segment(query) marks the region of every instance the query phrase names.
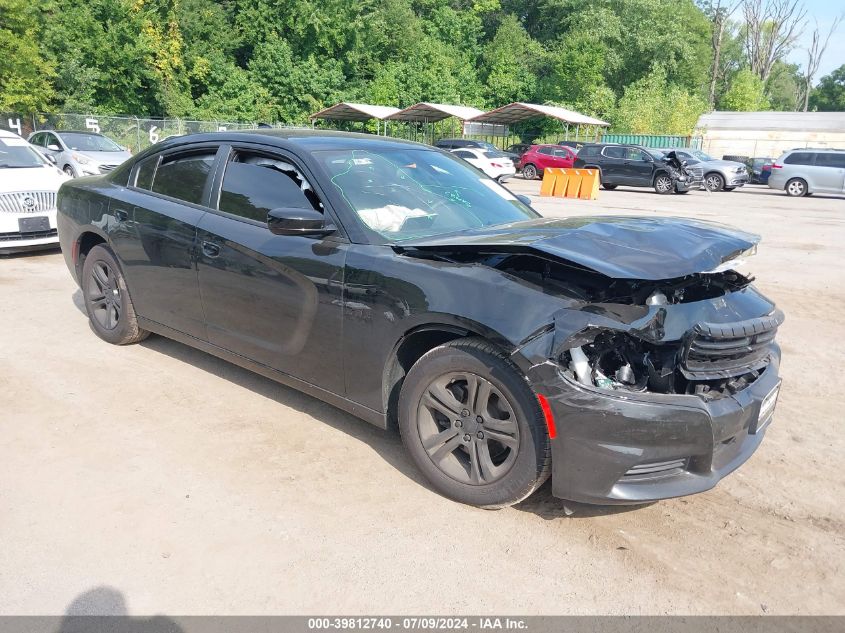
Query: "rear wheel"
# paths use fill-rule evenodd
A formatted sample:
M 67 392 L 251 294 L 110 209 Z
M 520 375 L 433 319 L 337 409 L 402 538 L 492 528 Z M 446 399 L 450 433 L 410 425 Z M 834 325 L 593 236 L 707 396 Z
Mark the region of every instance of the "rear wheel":
M 807 183 L 803 179 L 795 178 L 788 181 L 785 187 L 786 194 L 792 197 L 799 197 L 807 195 Z
M 537 169 L 533 164 L 528 164 L 523 167 L 522 172 L 523 178 L 529 180 L 536 179 L 538 174 Z
M 666 174 L 659 174 L 655 179 L 654 183 L 654 187 L 655 191 L 659 194 L 668 194 L 673 192 L 672 179 Z
M 123 275 L 111 250 L 104 245 L 97 245 L 91 249 L 84 261 L 81 285 L 86 309 L 92 328 L 99 337 L 108 342 L 120 345 L 132 344 L 147 338 L 149 332 L 140 328 L 137 321 L 137 317 Z
M 482 339 L 468 338 L 449 342 L 428 352 L 410 370 L 403 384 L 399 402 L 399 422 L 401 435 L 409 455 L 438 492 L 457 501 L 486 508 L 500 508 L 523 500 L 545 481 L 550 471 L 550 442 L 538 400 L 520 371 L 500 350 Z

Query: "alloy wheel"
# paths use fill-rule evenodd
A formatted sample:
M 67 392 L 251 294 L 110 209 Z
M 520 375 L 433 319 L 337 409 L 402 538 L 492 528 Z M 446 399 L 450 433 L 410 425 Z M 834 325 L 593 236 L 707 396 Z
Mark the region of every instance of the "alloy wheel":
M 453 372 L 439 376 L 430 383 L 423 394 L 417 410 L 417 430 L 424 449 L 435 466 L 446 475 L 462 483 L 473 485 L 487 485 L 500 479 L 507 474 L 517 457 L 520 439 L 518 426 L 514 410 L 502 391 L 485 378 L 471 372 Z
M 711 174 L 706 178 L 705 183 L 706 188 L 711 191 L 718 191 L 722 189 L 723 183 L 721 177 L 715 174 Z
M 655 187 L 659 193 L 664 193 L 669 192 L 672 186 L 672 180 L 667 176 L 659 176 L 655 183 Z
M 794 180 L 789 182 L 787 186 L 787 190 L 790 195 L 796 197 L 804 195 L 805 191 L 805 186 L 803 182 L 799 180 Z
M 102 261 L 96 261 L 93 266 L 88 281 L 88 300 L 91 306 L 91 313 L 103 329 L 110 330 L 116 328 L 119 322 L 122 310 L 122 300 L 119 286 L 114 272 L 108 264 Z

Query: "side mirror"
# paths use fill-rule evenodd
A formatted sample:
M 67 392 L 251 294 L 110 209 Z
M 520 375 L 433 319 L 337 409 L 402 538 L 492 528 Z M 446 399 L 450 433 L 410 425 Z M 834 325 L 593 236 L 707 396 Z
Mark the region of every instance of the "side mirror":
M 47 160 L 51 162 L 53 165 L 57 165 L 57 161 L 55 157 L 54 156 L 50 154 L 46 154 L 45 156 Z
M 52 151 L 61 151 L 61 150 L 60 146 L 54 143 L 52 143 L 47 145 L 47 149 L 51 150 Z
M 323 214 L 313 209 L 286 207 L 269 210 L 267 219 L 268 227 L 273 234 L 277 235 L 322 236 L 328 235 L 336 231 L 335 227 L 327 223 Z

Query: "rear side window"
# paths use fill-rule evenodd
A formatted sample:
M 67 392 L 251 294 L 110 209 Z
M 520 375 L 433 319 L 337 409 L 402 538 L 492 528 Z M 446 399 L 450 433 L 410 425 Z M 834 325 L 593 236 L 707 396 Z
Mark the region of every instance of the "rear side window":
M 205 152 L 201 153 L 183 154 L 164 157 L 154 175 L 151 191 L 191 203 L 202 204 L 205 186 L 215 157 L 215 152 Z
M 142 189 L 150 190 L 152 186 L 155 170 L 158 164 L 159 156 L 154 156 L 143 161 L 136 167 L 135 178 L 135 186 Z
M 310 185 L 296 166 L 284 158 L 248 152 L 236 152 L 227 165 L 223 180 L 218 207 L 221 211 L 247 219 L 265 223 L 269 210 L 285 207 L 322 210 L 322 205 Z
M 821 166 L 839 168 L 845 168 L 845 153 L 827 152 L 816 154 L 816 165 Z
M 787 156 L 784 162 L 785 164 L 808 165 L 814 165 L 814 153 L 808 152 L 795 152 Z
M 605 157 L 617 159 L 621 159 L 625 157 L 626 152 L 626 148 L 619 146 L 608 146 L 604 148 L 602 153 Z

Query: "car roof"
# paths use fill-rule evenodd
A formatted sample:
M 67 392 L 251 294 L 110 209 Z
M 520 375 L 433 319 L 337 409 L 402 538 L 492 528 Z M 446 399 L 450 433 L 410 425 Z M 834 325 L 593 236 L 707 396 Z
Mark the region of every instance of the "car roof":
M 286 148 L 300 149 L 309 151 L 318 150 L 376 149 L 384 150 L 411 149 L 425 149 L 436 152 L 431 146 L 420 143 L 370 134 L 344 132 L 328 130 L 300 129 L 262 129 L 253 130 L 210 132 L 185 135 L 159 142 L 154 147 L 161 149 L 196 143 L 209 142 L 259 142 Z

